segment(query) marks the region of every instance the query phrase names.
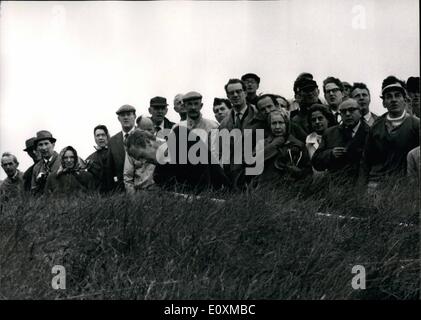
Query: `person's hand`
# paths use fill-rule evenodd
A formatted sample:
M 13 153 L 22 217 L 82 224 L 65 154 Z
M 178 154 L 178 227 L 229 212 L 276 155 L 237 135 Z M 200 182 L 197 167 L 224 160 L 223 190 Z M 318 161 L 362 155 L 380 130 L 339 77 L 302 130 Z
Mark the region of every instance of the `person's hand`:
M 336 147 L 332 149 L 332 153 L 333 157 L 338 158 L 339 158 L 343 157 L 346 153 L 347 152 L 346 148 L 342 147 Z
M 281 136 L 279 136 L 275 137 L 272 141 L 271 144 L 276 147 L 281 147 L 285 142 L 285 138 Z

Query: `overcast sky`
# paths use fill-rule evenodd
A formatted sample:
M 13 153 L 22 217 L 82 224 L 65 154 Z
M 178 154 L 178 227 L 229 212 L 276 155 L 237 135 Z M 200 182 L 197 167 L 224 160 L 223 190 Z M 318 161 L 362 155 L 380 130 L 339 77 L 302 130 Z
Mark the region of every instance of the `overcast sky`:
M 19 156 L 21 170 L 25 170 L 33 161 L 23 152 L 25 140 L 43 129 L 49 130 L 57 138 L 56 152 L 68 145 L 73 145 L 84 159 L 94 151 L 93 127 L 105 123 L 113 135 L 121 129 L 114 112 L 123 104 L 132 104 L 138 110 L 137 115 L 146 114 L 150 98 L 157 95 L 165 96 L 170 106 L 168 116 L 173 122 L 179 119 L 173 108 L 173 98 L 178 92 L 199 91 L 204 97 L 204 115 L 213 119 L 212 104 L 214 96 L 225 97 L 224 85 L 229 78 L 239 77 L 246 72 L 255 72 L 261 77 L 260 92 L 281 94 L 289 98 L 293 97 L 293 80 L 303 71 L 312 72 L 319 86 L 326 77 L 332 75 L 349 82 L 366 82 L 372 93 L 372 110 L 380 115 L 383 111 L 379 97 L 381 82 L 386 76 L 393 74 L 403 79 L 419 74 L 419 12 L 417 0 L 373 0 L 369 1 L 337 0 L 287 0 L 283 1 L 216 1 L 86 2 L 0 2 L 0 152 L 9 151 Z M 5 179 L 5 173 L 1 170 L 0 179 Z

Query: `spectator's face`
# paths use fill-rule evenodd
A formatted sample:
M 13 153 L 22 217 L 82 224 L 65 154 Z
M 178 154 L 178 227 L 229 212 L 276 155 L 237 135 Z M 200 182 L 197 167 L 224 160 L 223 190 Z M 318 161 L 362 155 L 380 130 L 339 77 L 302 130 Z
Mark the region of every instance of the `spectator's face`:
M 222 103 L 219 105 L 217 105 L 213 107 L 213 112 L 214 110 L 215 117 L 218 122 L 221 123 L 224 118 L 229 114 L 230 110 L 225 104 L 226 103 Z
M 281 108 L 286 109 L 284 110 L 288 110 L 288 105 L 287 101 L 286 101 L 282 98 L 278 98 L 280 97 L 276 98 L 276 100 Z
M 156 124 L 161 124 L 164 119 L 165 115 L 167 114 L 168 110 L 167 106 L 154 106 L 149 108 L 149 113 L 150 111 L 152 121 Z
M 259 86 L 259 85 L 256 80 L 252 78 L 249 78 L 244 80 L 245 85 L 247 94 L 255 94 Z
M 370 99 L 370 95 L 367 89 L 365 89 L 355 88 L 351 94 L 351 98 L 352 98 L 357 101 L 358 104 L 361 110 L 362 115 L 366 115 L 369 111 Z
M 411 100 L 411 105 L 413 113 L 418 117 L 420 117 L 420 93 L 418 92 L 408 92 L 408 94 Z
M 15 163 L 13 157 L 9 156 L 3 156 L 1 160 L 1 165 L 4 171 L 7 175 L 9 178 L 13 177 L 16 173 L 18 165 L 19 164 Z
M 174 109 L 177 113 L 181 114 L 185 114 L 186 112 L 181 96 L 177 96 L 174 100 Z
M 43 159 L 48 159 L 53 155 L 55 143 L 51 143 L 51 141 L 49 140 L 42 140 L 37 143 L 37 149 Z
M 200 111 L 203 105 L 201 101 L 201 99 L 191 99 L 193 100 L 188 100 L 184 102 L 186 108 L 187 114 L 189 118 L 195 120 L 199 118 L 201 114 Z
M 405 97 L 404 97 L 403 93 L 399 90 L 393 90 L 386 92 L 383 96 L 383 105 L 388 111 L 391 115 L 396 117 L 402 115 L 405 109 L 406 103 Z
M 75 154 L 70 150 L 68 150 L 64 153 L 63 158 L 63 164 L 66 170 L 67 169 L 71 169 L 75 166 L 76 160 Z
M 351 93 L 351 88 L 353 87 L 346 85 L 344 85 L 344 90 L 343 92 L 344 98 L 350 97 Z
M 270 97 L 266 97 L 262 99 L 261 99 L 257 102 L 257 106 L 256 106 L 260 114 L 265 118 L 266 118 L 269 113 L 277 109 L 275 105 Z
M 286 133 L 286 125 L 284 119 L 281 115 L 272 115 L 271 119 L 270 124 L 271 131 L 274 136 L 284 136 Z
M 343 98 L 343 94 L 338 86 L 334 83 L 327 83 L 324 88 L 325 98 L 329 105 L 332 106 L 337 107 L 341 103 Z
M 346 127 L 350 127 L 352 128 L 357 124 L 361 117 L 361 112 L 357 102 L 355 100 L 351 99 L 347 99 L 347 100 L 340 104 L 339 108 L 338 109 L 341 115 L 342 121 Z
M 233 83 L 228 85 L 226 90 L 227 94 L 227 96 L 233 106 L 239 108 L 243 107 L 246 103 L 246 94 L 243 89 L 241 83 Z
M 299 91 L 296 95 L 300 104 L 300 106 L 305 105 L 310 105 L 318 102 L 319 91 L 317 87 L 309 87 L 311 88 L 306 88 L 299 90 Z
M 118 115 L 118 119 L 124 131 L 129 131 L 133 128 L 135 124 L 136 116 L 134 112 L 122 112 Z
M 152 120 L 151 120 L 147 118 L 142 117 L 141 122 L 140 120 L 139 126 L 138 128 L 142 130 L 146 131 L 152 134 L 156 133 L 155 132 L 155 129 Z
M 36 162 L 40 160 L 41 158 L 40 152 L 36 149 L 32 149 L 28 151 L 27 150 L 27 154 Z
M 97 146 L 102 148 L 106 146 L 107 146 L 108 142 L 108 138 L 104 130 L 102 129 L 99 129 L 95 130 L 95 136 L 94 136 Z
M 313 129 L 317 134 L 322 135 L 328 127 L 328 121 L 326 117 L 324 116 L 322 112 L 318 111 L 314 111 L 311 115 L 311 125 Z

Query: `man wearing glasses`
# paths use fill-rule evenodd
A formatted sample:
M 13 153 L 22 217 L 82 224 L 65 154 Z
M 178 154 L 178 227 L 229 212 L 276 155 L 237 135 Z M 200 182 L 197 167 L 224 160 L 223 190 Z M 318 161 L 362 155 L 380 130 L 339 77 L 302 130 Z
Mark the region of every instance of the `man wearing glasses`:
M 344 87 L 341 81 L 337 78 L 331 77 L 327 77 L 323 82 L 323 86 L 324 96 L 328 104 L 330 109 L 334 115 L 337 122 L 340 123 L 341 119 L 341 115 L 338 109 L 338 107 L 344 99 Z
M 328 128 L 323 136 L 319 147 L 314 154 L 311 161 L 314 168 L 319 171 L 327 170 L 331 173 L 341 177 L 345 177 L 350 183 L 355 183 L 358 177 L 359 171 L 359 166 L 366 138 L 369 128 L 367 124 L 361 120 L 361 112 L 356 100 L 352 99 L 347 99 L 339 105 L 338 110 L 342 118 L 342 124 Z
M 404 81 L 398 79 L 394 76 L 389 76 L 382 82 L 382 94 L 383 106 L 387 109 L 386 113 L 378 118 L 371 128 L 364 151 L 363 160 L 363 170 L 361 175 L 362 183 L 367 185 L 368 191 L 372 191 L 376 189 L 386 181 L 393 177 L 405 176 L 406 172 L 406 159 L 409 151 L 419 146 L 419 130 L 420 120 L 406 111 L 407 103 L 410 102 Z

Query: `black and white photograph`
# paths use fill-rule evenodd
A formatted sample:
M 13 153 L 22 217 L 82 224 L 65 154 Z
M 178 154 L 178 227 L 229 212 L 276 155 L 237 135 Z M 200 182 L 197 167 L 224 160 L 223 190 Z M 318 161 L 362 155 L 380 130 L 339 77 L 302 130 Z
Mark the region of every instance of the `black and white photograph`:
M 161 301 L 151 319 L 263 316 L 259 301 L 312 300 L 420 300 L 420 40 L 419 1 L 415 0 L 374 0 L 176 1 L 0 1 L 0 300 L 122 300 Z

